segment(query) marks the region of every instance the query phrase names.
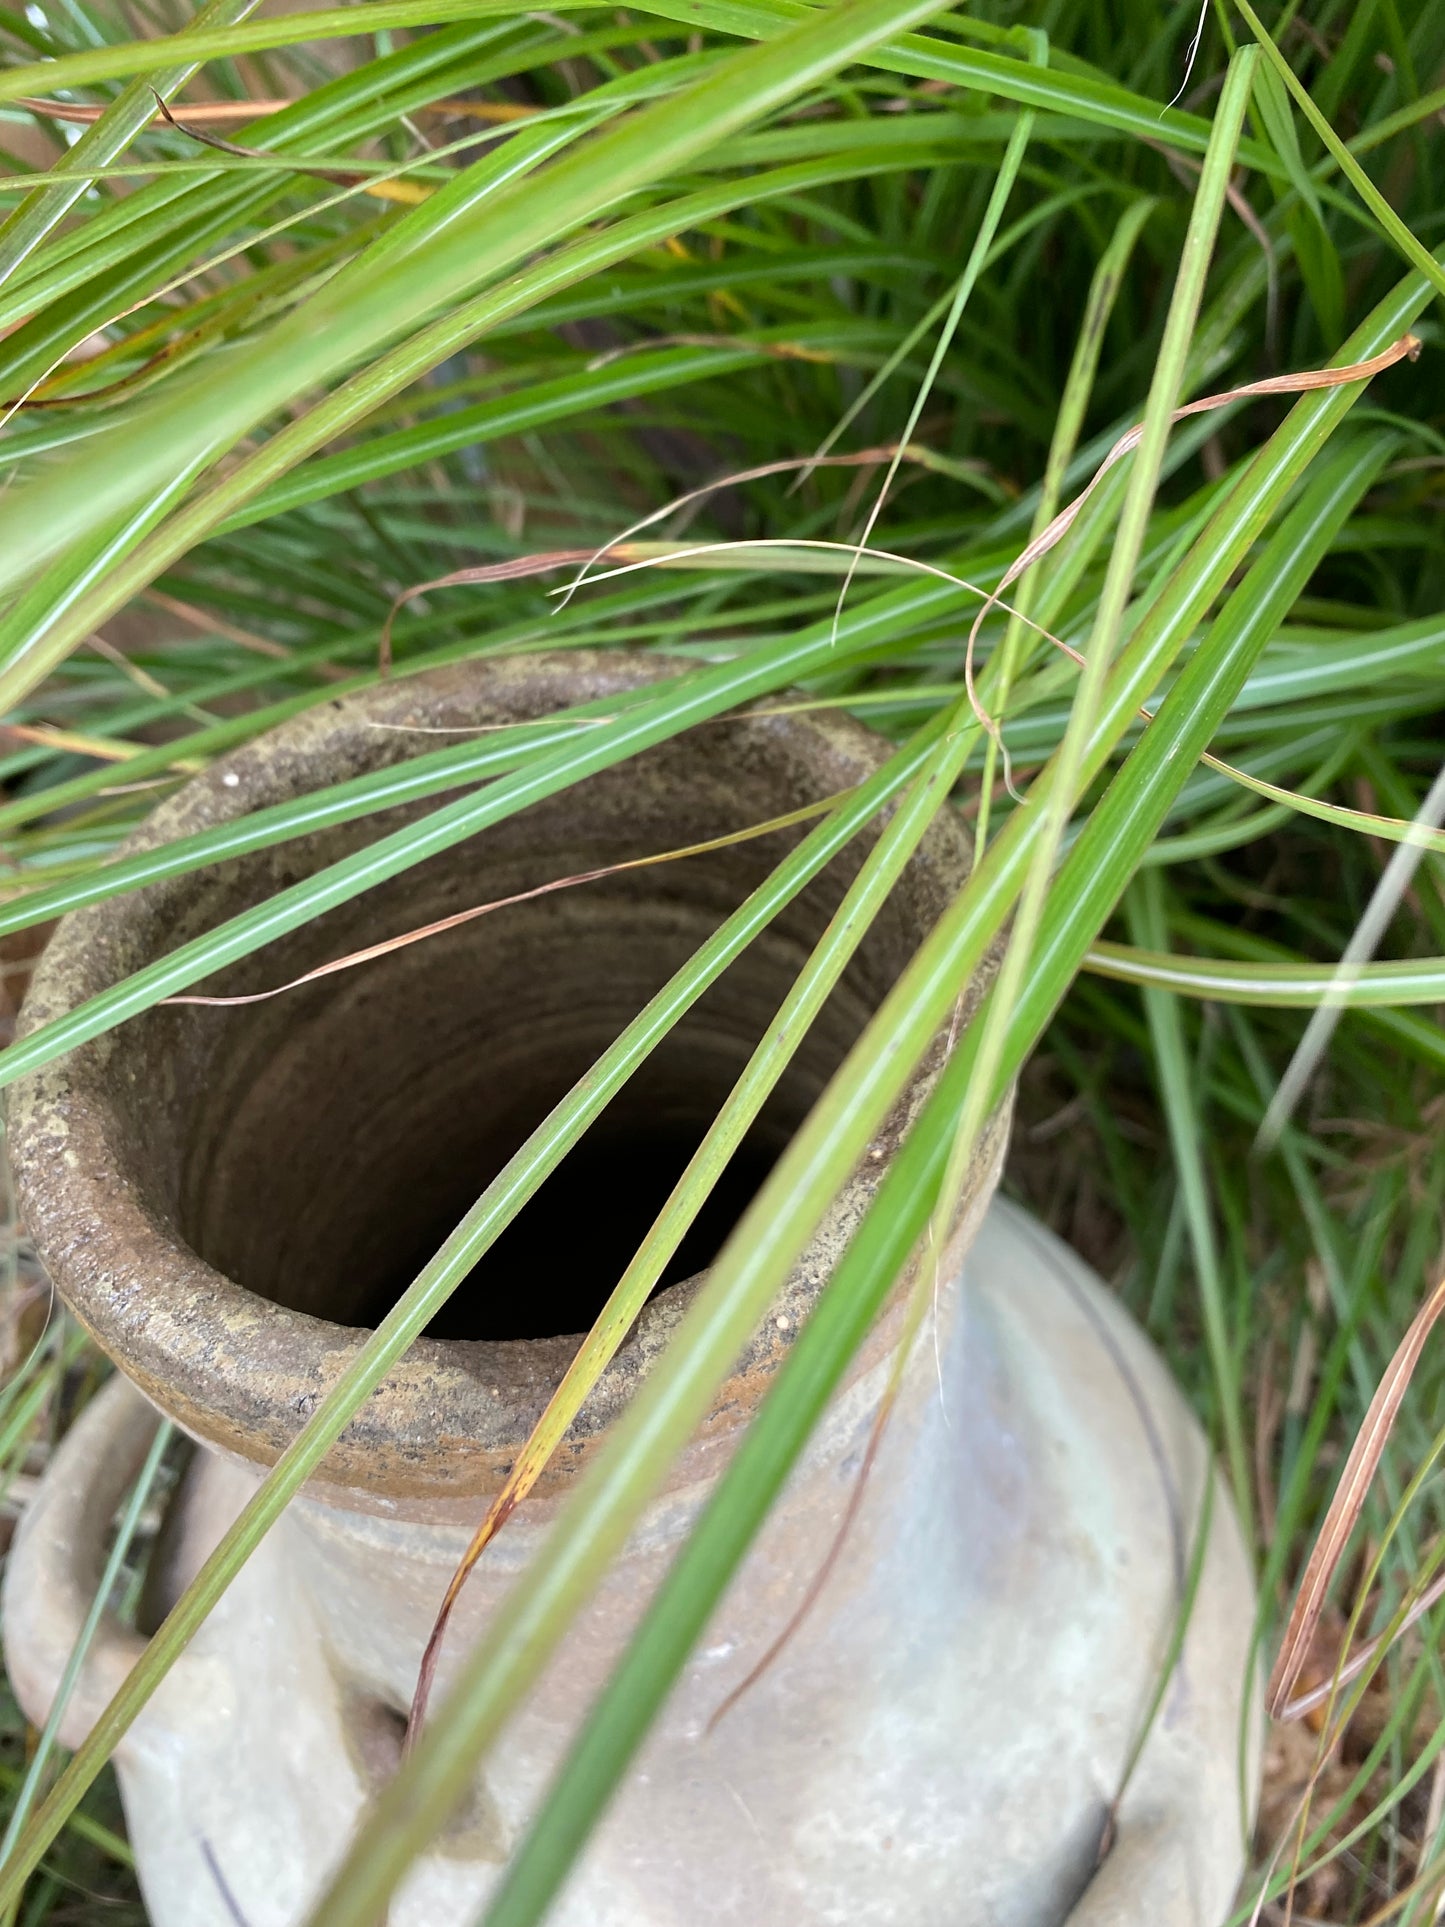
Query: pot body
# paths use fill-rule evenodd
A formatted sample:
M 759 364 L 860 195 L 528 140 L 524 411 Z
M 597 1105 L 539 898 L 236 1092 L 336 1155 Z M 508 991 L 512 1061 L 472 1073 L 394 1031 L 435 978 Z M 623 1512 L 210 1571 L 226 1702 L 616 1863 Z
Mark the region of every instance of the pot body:
M 880 1363 L 832 1407 L 557 1907 L 561 1927 L 680 1927 L 699 1921 L 938 1927 L 1217 1927 L 1244 1865 L 1240 1814 L 1254 1802 L 1248 1702 L 1251 1579 L 1226 1496 L 1217 1490 L 1205 1441 L 1157 1356 L 1116 1302 L 1067 1248 L 1015 1207 L 997 1201 L 917 1348 L 844 1546 L 791 1640 L 734 1703 L 729 1701 L 812 1590 L 854 1489 L 887 1367 Z M 235 1583 L 119 1756 L 122 1788 L 154 1927 L 270 1927 L 300 1927 L 372 1793 L 396 1764 L 404 1710 L 429 1627 L 465 1534 L 302 1501 L 289 1512 Z M 684 1489 L 651 1510 L 558 1663 L 529 1699 L 439 1848 L 414 1869 L 391 1915 L 397 1927 L 460 1927 L 474 1919 L 557 1767 L 570 1736 L 706 1495 Z M 7 1657 L 31 1717 L 41 1717 L 86 1593 L 76 1565 L 99 1564 L 95 1486 L 143 1450 L 154 1415 L 118 1381 L 78 1429 L 20 1534 L 5 1604 Z M 170 1594 L 186 1583 L 254 1486 L 254 1473 L 202 1452 L 183 1482 L 161 1581 Z M 485 1621 L 546 1524 L 534 1518 L 489 1549 L 466 1596 L 471 1629 Z M 134 1636 L 109 1627 L 72 1720 L 86 1725 L 134 1658 Z M 1182 1645 L 1169 1663 L 1199 1532 L 1207 1536 Z
M 1072 1253 L 993 1194 L 1005 1133 L 997 1119 L 980 1150 L 939 1265 L 940 1286 L 839 1550 L 907 1312 L 903 1286 L 862 1350 L 556 1909 L 563 1927 L 681 1927 L 702 1921 L 881 1927 L 1216 1927 L 1238 1881 L 1254 1765 L 1238 1783 L 1253 1599 L 1245 1558 L 1197 1425 L 1145 1339 Z M 253 1015 L 157 1012 L 18 1087 L 10 1121 L 23 1210 L 61 1292 L 144 1391 L 200 1440 L 157 1557 L 155 1611 L 179 1593 L 360 1340 L 361 1313 L 413 1244 L 418 1195 L 451 1208 L 437 1175 L 451 1158 L 469 1201 L 486 1158 L 515 1144 L 533 1082 L 550 1099 L 778 859 L 777 839 L 578 898 L 546 924 L 481 918 L 448 951 L 440 939 Z M 488 1327 L 417 1343 L 227 1593 L 117 1756 L 142 1882 L 158 1927 L 299 1927 L 396 1760 L 421 1654 L 451 1571 L 577 1342 L 545 1331 L 591 1258 L 586 1235 L 563 1248 L 555 1218 L 523 1271 L 542 1280 L 536 1337 Z M 555 1663 L 521 1705 L 466 1805 L 402 1889 L 392 1927 L 471 1922 L 541 1800 L 571 1736 L 692 1524 L 936 1073 L 937 1051 L 907 1090 Z M 538 882 L 773 817 L 861 780 L 884 752 L 863 730 L 832 720 L 744 716 L 493 830 L 383 903 L 401 927 Z M 264 739 L 161 810 L 142 847 L 385 764 L 405 729 L 531 724 L 566 702 L 643 703 L 664 665 L 609 656 L 477 665 L 354 697 Z M 106 1524 L 156 1422 L 142 1398 L 117 1380 L 68 1437 L 19 1536 L 6 1583 L 5 1653 L 23 1705 L 42 1720 L 97 1578 Z M 350 828 L 285 855 L 176 881 L 66 921 L 35 979 L 30 1025 L 366 840 Z M 723 980 L 637 1098 L 626 1189 L 648 1181 L 657 1122 L 711 1110 L 848 884 L 834 864 Z M 966 843 L 945 815 L 929 837 L 796 1060 L 768 1128 L 785 1137 L 966 871 Z M 635 1327 L 544 1482 L 488 1550 L 462 1596 L 438 1677 L 437 1697 L 699 1287 L 696 1276 L 662 1291 Z M 62 1735 L 75 1745 L 134 1660 L 141 1637 L 107 1623 Z M 386 931 L 342 919 L 266 963 L 270 982 Z M 1199 1531 L 1208 1531 L 1183 1641 L 1165 1680 Z M 470 1315 L 492 1318 L 501 1287 L 482 1282 Z M 805 1602 L 807 1614 L 755 1679 L 752 1673 Z M 256 989 L 252 963 L 223 988 Z

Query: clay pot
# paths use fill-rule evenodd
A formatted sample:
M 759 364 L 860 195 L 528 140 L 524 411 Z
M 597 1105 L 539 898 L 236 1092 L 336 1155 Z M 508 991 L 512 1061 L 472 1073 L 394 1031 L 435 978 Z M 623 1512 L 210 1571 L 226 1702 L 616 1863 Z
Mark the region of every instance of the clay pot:
M 1237 1766 L 1253 1596 L 1235 1525 L 1220 1494 L 1181 1658 L 1117 1813 L 1114 1803 L 1172 1640 L 1210 1463 L 1198 1429 L 1147 1342 L 1073 1256 L 1019 1213 L 997 1205 L 963 1266 L 998 1176 L 1001 1119 L 978 1157 L 942 1268 L 936 1323 L 917 1348 L 856 1524 L 801 1635 L 711 1732 L 709 1719 L 787 1620 L 832 1546 L 899 1333 L 902 1294 L 865 1346 L 556 1911 L 567 1927 L 807 1923 L 1207 1923 L 1223 1914 L 1243 1860 Z M 649 997 L 776 862 L 795 831 L 535 899 L 283 997 L 242 1009 L 159 1008 L 16 1086 L 8 1112 L 21 1208 L 60 1292 L 137 1387 L 200 1442 L 163 1536 L 153 1611 L 174 1598 L 385 1308 L 517 1145 Z M 392 1770 L 423 1644 L 454 1563 L 599 1305 L 784 995 L 868 846 L 863 837 L 772 923 L 669 1037 L 376 1394 L 232 1588 L 117 1756 L 142 1882 L 156 1927 L 288 1927 L 303 1919 L 371 1793 Z M 843 718 L 792 713 L 712 723 L 532 808 L 235 965 L 210 989 L 259 990 L 377 939 L 558 877 L 742 828 L 856 783 L 885 747 Z M 929 1061 L 861 1164 L 565 1650 L 509 1727 L 470 1803 L 402 1890 L 394 1927 L 469 1922 L 813 1302 L 937 1067 Z M 537 1490 L 490 1549 L 463 1598 L 447 1653 L 454 1664 L 553 1520 L 559 1499 L 669 1335 L 727 1229 L 967 870 L 966 841 L 946 814 L 927 837 L 683 1251 Z M 430 743 L 409 731 L 529 720 L 576 701 L 618 698 L 677 665 L 611 653 L 486 661 L 395 683 L 312 710 L 185 788 L 132 841 L 145 847 L 400 759 Z M 19 1539 L 4 1600 L 7 1662 L 30 1717 L 43 1717 L 95 1579 L 106 1522 L 156 1423 L 150 1407 L 119 1379 L 66 1439 Z M 38 970 L 22 1024 L 32 1029 L 181 942 L 407 820 L 395 810 L 68 917 Z M 105 1627 L 64 1732 L 78 1741 L 144 1642 L 113 1622 Z

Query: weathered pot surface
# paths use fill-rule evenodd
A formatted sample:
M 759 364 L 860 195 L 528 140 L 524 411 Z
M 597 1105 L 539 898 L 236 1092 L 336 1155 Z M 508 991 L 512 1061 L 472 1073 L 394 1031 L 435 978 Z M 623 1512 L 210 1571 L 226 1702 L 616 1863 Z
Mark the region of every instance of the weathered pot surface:
M 568 1927 L 744 1921 L 1210 1927 L 1228 1904 L 1242 1859 L 1236 1762 L 1245 1698 L 1252 1587 L 1227 1500 L 1218 1497 L 1186 1639 L 1137 1770 L 1109 1819 L 1171 1642 L 1210 1459 L 1198 1429 L 1148 1344 L 1074 1257 L 1018 1213 L 996 1206 L 960 1274 L 997 1177 L 1003 1121 L 980 1151 L 940 1273 L 941 1289 L 851 1533 L 801 1634 L 714 1728 L 711 1716 L 757 1661 L 822 1566 L 852 1491 L 899 1329 L 897 1303 L 862 1352 L 558 1908 Z M 156 1009 L 17 1087 L 8 1113 L 22 1209 L 59 1290 L 127 1374 L 204 1445 L 183 1482 L 157 1578 L 159 1610 L 179 1590 L 384 1309 L 526 1133 L 802 832 L 794 829 L 520 902 L 363 966 L 245 1009 Z M 126 1742 L 118 1761 L 143 1882 L 158 1927 L 288 1927 L 302 1919 L 395 1750 L 422 1646 L 453 1563 L 590 1321 L 830 916 L 869 842 L 862 837 L 767 927 L 668 1039 L 364 1411 L 238 1580 Z M 772 713 L 712 722 L 508 819 L 241 961 L 207 990 L 251 993 L 390 935 L 546 882 L 768 821 L 860 781 L 885 747 L 844 718 Z M 403 1890 L 394 1927 L 470 1921 L 832 1266 L 936 1070 L 929 1061 L 864 1159 L 559 1660 L 513 1721 L 469 1807 Z M 416 754 L 432 731 L 524 723 L 574 703 L 621 704 L 679 666 L 656 658 L 581 654 L 494 659 L 387 685 L 310 711 L 188 786 L 132 840 L 145 848 Z M 764 1113 L 719 1208 L 644 1314 L 538 1492 L 492 1546 L 463 1598 L 449 1660 L 475 1637 L 699 1284 L 695 1275 L 964 875 L 967 843 L 946 813 L 931 831 Z M 31 1717 L 43 1716 L 95 1578 L 106 1521 L 155 1419 L 121 1382 L 75 1428 L 22 1532 L 6 1585 L 6 1659 Z M 184 877 L 65 919 L 24 1011 L 30 1029 L 227 917 L 435 807 L 429 799 Z M 110 1624 L 67 1718 L 74 1744 L 144 1642 Z

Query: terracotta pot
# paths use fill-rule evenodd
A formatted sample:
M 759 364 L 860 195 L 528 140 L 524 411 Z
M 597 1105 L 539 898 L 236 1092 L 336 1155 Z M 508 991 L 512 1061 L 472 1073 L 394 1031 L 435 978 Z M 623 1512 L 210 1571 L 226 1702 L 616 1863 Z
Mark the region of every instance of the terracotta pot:
M 972 1170 L 937 1302 L 853 1531 L 803 1632 L 712 1732 L 710 1717 L 787 1620 L 833 1543 L 897 1338 L 902 1297 L 878 1324 L 557 1909 L 569 1927 L 746 1922 L 1204 1924 L 1222 1916 L 1241 1867 L 1239 1748 L 1253 1595 L 1235 1525 L 1220 1494 L 1182 1654 L 1116 1816 L 1111 1811 L 1169 1649 L 1210 1464 L 1198 1427 L 1142 1336 L 1072 1255 L 1020 1214 L 997 1205 L 962 1270 L 998 1175 L 1001 1119 Z M 155 1579 L 157 1613 L 175 1596 L 357 1345 L 509 1153 L 643 1003 L 776 862 L 794 831 L 539 898 L 275 1000 L 241 1009 L 157 1009 L 15 1088 L 9 1126 L 24 1216 L 64 1298 L 143 1392 L 201 1442 L 170 1518 Z M 670 1036 L 373 1399 L 247 1568 L 123 1746 L 118 1763 L 144 1889 L 157 1927 L 285 1927 L 302 1920 L 374 1787 L 392 1770 L 422 1646 L 454 1561 L 607 1291 L 777 1006 L 868 846 L 865 837 L 787 908 Z M 219 989 L 262 989 L 378 938 L 547 880 L 769 819 L 860 780 L 885 747 L 847 720 L 794 714 L 719 721 L 540 804 L 232 967 Z M 881 1133 L 563 1653 L 509 1727 L 469 1805 L 403 1889 L 394 1927 L 469 1922 L 822 1285 L 937 1066 L 929 1062 Z M 715 1207 L 640 1320 L 539 1489 L 489 1551 L 464 1597 L 448 1652 L 454 1664 L 549 1526 L 559 1499 L 667 1338 L 724 1232 L 967 870 L 966 840 L 946 815 L 928 836 L 735 1163 Z M 577 701 L 618 698 L 674 664 L 613 654 L 506 658 L 400 682 L 311 711 L 186 787 L 134 839 L 148 846 L 414 754 L 427 730 L 520 721 Z M 5 1597 L 6 1655 L 23 1704 L 42 1718 L 94 1581 L 105 1525 L 155 1423 L 149 1407 L 118 1380 L 67 1439 L 18 1540 Z M 31 1028 L 274 890 L 397 827 L 398 810 L 144 891 L 66 919 L 38 971 L 22 1023 Z M 67 1720 L 74 1744 L 132 1662 L 144 1636 L 107 1625 Z

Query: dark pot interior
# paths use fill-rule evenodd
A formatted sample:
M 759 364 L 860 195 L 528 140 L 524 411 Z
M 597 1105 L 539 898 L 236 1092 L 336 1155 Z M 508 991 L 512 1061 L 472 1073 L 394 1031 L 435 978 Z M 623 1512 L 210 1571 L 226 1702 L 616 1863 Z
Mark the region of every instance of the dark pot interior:
M 184 1241 L 205 1261 L 260 1297 L 346 1325 L 373 1325 L 516 1150 L 645 1004 L 761 878 L 783 844 L 770 844 L 700 857 L 534 899 L 260 1006 L 166 1014 L 163 1054 L 177 1069 L 189 1122 L 183 1139 L 153 1147 L 149 1180 Z M 766 930 L 649 1057 L 479 1264 L 431 1329 L 443 1339 L 519 1339 L 583 1332 L 592 1321 L 743 1068 L 837 896 L 833 878 Z M 525 846 L 505 855 L 483 838 L 433 862 L 383 907 L 366 900 L 330 921 L 329 943 L 280 944 L 243 975 L 278 982 L 298 973 L 320 947 L 332 956 L 532 883 L 716 832 L 715 798 L 694 785 L 629 825 L 605 825 L 604 795 L 632 787 L 614 778 L 580 811 L 566 798 L 524 818 Z M 814 1027 L 664 1277 L 671 1284 L 703 1270 L 852 1041 L 891 974 L 887 949 L 874 942 Z M 768 813 L 770 801 L 747 797 L 729 814 Z

